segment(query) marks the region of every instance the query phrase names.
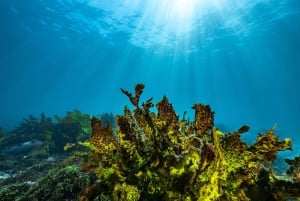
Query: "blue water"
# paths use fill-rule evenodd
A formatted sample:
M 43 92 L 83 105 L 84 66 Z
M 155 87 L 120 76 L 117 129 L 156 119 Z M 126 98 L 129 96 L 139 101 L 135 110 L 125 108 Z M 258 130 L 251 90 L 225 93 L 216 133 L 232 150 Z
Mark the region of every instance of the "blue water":
M 193 118 L 192 105 L 197 102 L 209 104 L 216 113 L 215 120 L 216 125 L 227 131 L 232 131 L 247 123 L 251 129 L 248 138 L 253 140 L 257 133 L 269 129 L 276 123 L 279 136 L 293 138 L 295 144 L 300 144 L 299 131 L 300 117 L 300 0 L 221 0 L 217 1 L 179 0 L 126 0 L 122 1 L 110 0 L 0 0 L 0 125 L 6 130 L 11 129 L 30 114 L 37 115 L 44 111 L 48 116 L 57 114 L 64 115 L 66 111 L 77 109 L 90 114 L 99 114 L 103 112 L 121 113 L 124 105 L 130 105 L 127 97 L 120 93 L 120 87 L 131 91 L 136 83 L 145 83 L 146 87 L 142 99 L 154 98 L 154 102 L 159 101 L 166 94 L 180 115 L 186 110 Z

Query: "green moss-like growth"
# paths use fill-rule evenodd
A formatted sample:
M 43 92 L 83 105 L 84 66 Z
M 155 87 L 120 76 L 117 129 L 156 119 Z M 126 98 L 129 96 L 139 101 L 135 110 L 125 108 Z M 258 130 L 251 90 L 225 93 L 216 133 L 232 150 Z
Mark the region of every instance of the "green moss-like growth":
M 19 201 L 37 200 L 47 200 L 51 201 L 64 200 L 74 200 L 78 197 L 78 193 L 88 186 L 90 182 L 89 176 L 81 172 L 78 167 L 72 166 L 68 166 L 61 169 L 51 171 L 44 177 L 34 185 L 25 193 L 23 192 L 25 195 L 20 196 Z
M 113 200 L 116 201 L 125 201 L 123 200 L 132 201 L 138 201 L 140 197 L 140 194 L 138 188 L 136 186 L 125 184 L 127 183 L 123 183 L 121 184 L 117 183 L 114 187 L 113 194 Z
M 81 111 L 75 109 L 75 110 L 70 112 L 70 111 L 62 118 L 58 116 L 55 116 L 55 118 L 58 124 L 64 125 L 68 125 L 70 124 L 75 125 L 73 124 L 78 124 L 77 127 L 81 129 L 80 130 L 79 133 L 75 136 L 76 140 L 86 140 L 91 132 L 91 128 L 90 123 L 92 117 L 90 115 L 82 113 Z
M 12 184 L 4 186 L 0 188 L 0 196 L 1 200 L 10 201 L 14 201 L 18 200 L 19 201 L 21 196 L 30 189 L 31 185 L 27 183 L 20 183 L 16 184 Z
M 47 137 L 48 134 L 52 133 L 52 131 L 54 124 L 51 118 L 46 116 L 43 112 L 39 118 L 32 115 L 28 115 L 30 116 L 28 118 L 24 118 L 17 127 L 10 131 L 4 136 L 2 141 L 0 141 L 0 147 L 7 147 L 35 139 L 38 140 L 44 141 Z
M 272 190 L 273 200 L 279 200 L 291 198 L 298 198 L 300 193 L 290 189 L 298 188 L 298 183 L 288 182 L 291 177 L 279 178 L 272 172 L 272 164 L 276 158 L 278 151 L 291 150 L 291 139 L 280 141 L 274 133 L 274 128 L 259 135 L 255 143 L 250 146 L 240 140 L 240 135 L 248 131 L 249 126 L 243 126 L 236 132 L 225 134 L 214 127 L 214 113 L 208 105 L 196 104 L 192 107 L 195 111 L 195 117 L 193 123 L 185 119 L 179 120 L 178 116 L 166 97 L 156 104 L 158 113 L 151 112 L 150 108 L 154 106 L 151 98 L 140 104 L 140 97 L 144 88 L 144 84 L 137 84 L 133 94 L 123 89 L 121 90 L 129 99 L 135 108 L 134 111 L 125 106 L 123 115 L 118 115 L 116 119 L 118 127 L 115 131 L 110 124 L 105 125 L 97 118 L 92 118 L 92 132 L 90 143 L 94 146 L 85 146 L 92 148 L 85 154 L 89 157 L 87 163 L 83 165 L 84 169 L 94 172 L 101 181 L 94 184 L 81 194 L 80 201 L 102 196 L 109 200 L 175 200 L 182 201 L 197 200 L 201 201 L 236 200 L 243 201 L 254 200 L 266 193 L 256 189 Z M 290 171 L 295 179 L 300 171 L 294 168 Z M 282 188 L 277 188 L 279 183 L 284 185 L 289 193 L 284 194 Z M 266 172 L 267 177 L 261 177 L 262 172 Z M 253 197 L 253 191 L 258 195 Z M 97 188 L 97 192 L 91 190 Z
M 11 201 L 17 201 L 40 200 L 47 200 L 51 201 L 64 200 L 78 200 L 79 192 L 85 188 L 90 185 L 90 180 L 89 175 L 84 173 L 77 167 L 72 165 L 59 169 L 54 169 L 48 172 L 48 174 L 36 182 L 32 182 L 28 181 L 24 182 L 20 182 L 12 184 L 8 184 L 0 188 L 0 200 Z

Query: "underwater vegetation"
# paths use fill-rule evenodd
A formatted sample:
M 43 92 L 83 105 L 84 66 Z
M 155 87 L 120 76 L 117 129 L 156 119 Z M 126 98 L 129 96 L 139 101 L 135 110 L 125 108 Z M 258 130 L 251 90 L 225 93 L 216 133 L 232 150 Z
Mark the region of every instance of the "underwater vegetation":
M 81 140 L 88 140 L 91 133 L 91 123 L 92 116 L 83 113 L 77 110 L 73 110 L 62 117 L 57 116 L 53 119 L 46 116 L 43 112 L 38 118 L 31 115 L 27 118 L 23 119 L 17 127 L 6 133 L 1 130 L 0 137 L 0 200 L 17 200 L 21 197 L 17 192 L 23 192 L 22 195 L 26 192 L 25 189 L 30 189 L 35 188 L 38 192 L 43 190 L 40 188 L 52 189 L 49 182 L 45 183 L 37 183 L 37 181 L 43 178 L 49 171 L 55 168 L 55 171 L 60 171 L 61 168 L 72 165 L 64 161 L 72 152 L 65 151 L 64 148 L 67 143 L 74 143 Z M 98 116 L 105 122 L 111 120 L 113 115 L 108 113 L 104 113 Z M 34 194 L 37 196 L 32 200 L 42 200 L 39 194 Z M 72 193 L 77 194 L 81 191 L 78 190 Z M 8 199 L 8 196 L 3 195 L 11 195 L 11 199 Z M 57 183 L 61 182 L 63 184 L 64 182 L 57 180 Z M 114 120 L 109 123 L 114 124 Z M 44 184 L 41 186 L 36 186 L 36 185 Z M 56 177 L 57 179 L 62 177 Z M 63 200 L 61 198 L 57 200 Z
M 284 159 L 288 166 L 285 174 L 279 174 L 273 169 L 273 165 L 279 151 L 292 150 L 291 138 L 279 140 L 279 136 L 275 134 L 275 126 L 263 133 L 258 134 L 256 141 L 251 146 L 241 140 L 241 135 L 249 130 L 249 126 L 244 125 L 234 132 L 224 133 L 214 125 L 214 113 L 209 105 L 197 103 L 192 106 L 195 112 L 193 121 L 184 117 L 180 119 L 166 96 L 160 101 L 154 105 L 151 98 L 144 102 L 139 102 L 145 86 L 141 84 L 136 84 L 134 93 L 121 89 L 122 93 L 128 97 L 133 109 L 125 105 L 123 114 L 115 116 L 109 113 L 104 113 L 95 118 L 76 110 L 69 112 L 63 117 L 56 116 L 55 121 L 41 113 L 40 118 L 30 116 L 22 121 L 18 127 L 6 134 L 2 133 L 0 137 L 0 200 L 40 200 L 119 201 L 154 201 L 158 200 L 169 201 L 281 201 L 300 200 L 300 156 L 290 159 Z M 157 112 L 150 111 L 156 105 Z
M 58 169 L 56 168 L 50 171 L 42 178 L 35 183 L 26 182 L 9 184 L 0 189 L 0 194 L 1 200 L 9 201 L 13 201 L 44 200 L 50 201 L 67 200 L 74 200 L 78 197 L 78 193 L 85 187 L 89 185 L 90 179 L 88 175 L 80 171 L 78 167 L 74 166 L 68 166 Z
M 272 165 L 277 156 L 278 151 L 292 150 L 291 139 L 285 139 L 281 141 L 275 133 L 275 127 L 259 135 L 253 145 L 248 145 L 240 139 L 241 135 L 250 129 L 245 125 L 235 132 L 225 134 L 214 126 L 214 114 L 209 105 L 199 104 L 192 105 L 195 112 L 194 120 L 180 119 L 166 96 L 156 104 L 157 113 L 151 112 L 150 108 L 154 106 L 151 98 L 140 104 L 140 98 L 144 88 L 144 84 L 136 84 L 134 94 L 121 88 L 135 108 L 131 110 L 125 106 L 123 115 L 116 115 L 117 127 L 115 131 L 110 124 L 103 125 L 102 121 L 94 117 L 91 122 L 92 128 L 90 141 L 81 142 L 77 144 L 88 149 L 84 152 L 80 151 L 73 153 L 78 156 L 86 157 L 86 162 L 82 164 L 82 168 L 95 174 L 98 180 L 85 189 L 80 193 L 79 200 L 83 201 L 94 200 L 133 201 L 141 200 L 146 201 L 155 200 L 200 201 L 237 200 L 241 201 L 258 200 L 262 201 L 295 199 L 300 200 L 299 157 L 287 161 L 290 167 L 285 175 L 276 175 L 273 170 Z
M 92 131 L 91 124 L 92 116 L 81 112 L 75 109 L 74 111 L 68 112 L 65 116 L 61 117 L 57 115 L 54 118 L 48 117 L 43 113 L 38 118 L 31 115 L 27 118 L 23 119 L 21 123 L 17 127 L 5 134 L 4 134 L 0 128 L 0 153 L 15 154 L 24 154 L 40 146 L 40 151 L 43 149 L 49 154 L 58 153 L 65 153 L 64 149 L 65 143 L 74 143 L 78 141 L 83 141 L 88 139 Z M 98 115 L 101 120 L 106 123 L 110 123 L 111 125 L 115 125 L 114 115 L 110 113 L 103 113 Z
M 21 200 L 27 201 L 30 200 L 50 200 L 54 201 L 59 200 L 78 200 L 79 193 L 91 183 L 92 179 L 88 173 L 82 171 L 75 163 L 69 164 L 67 158 L 71 153 L 64 150 L 66 143 L 74 143 L 81 140 L 88 140 L 92 130 L 91 125 L 92 116 L 81 112 L 77 110 L 69 112 L 63 117 L 55 116 L 54 119 L 47 117 L 43 112 L 38 118 L 31 115 L 27 118 L 23 119 L 18 126 L 5 134 L 0 128 L 0 200 L 10 201 Z M 103 113 L 98 116 L 103 122 L 108 122 L 113 126 L 115 123 L 114 116 L 110 113 Z
M 2 128 L 0 126 L 0 139 L 4 137 L 4 133 Z

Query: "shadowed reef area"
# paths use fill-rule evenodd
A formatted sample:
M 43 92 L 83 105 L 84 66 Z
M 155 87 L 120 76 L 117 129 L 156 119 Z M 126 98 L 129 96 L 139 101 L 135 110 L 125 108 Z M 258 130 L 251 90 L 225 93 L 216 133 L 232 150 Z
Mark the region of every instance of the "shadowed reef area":
M 290 138 L 279 140 L 274 127 L 264 133 L 258 134 L 256 141 L 249 146 L 239 138 L 249 130 L 249 126 L 243 125 L 239 130 L 228 133 L 224 133 L 214 126 L 214 113 L 209 105 L 196 103 L 192 107 L 195 112 L 194 120 L 179 117 L 166 96 L 155 105 L 151 98 L 140 104 L 140 98 L 144 89 L 144 84 L 137 84 L 133 93 L 124 89 L 120 91 L 127 96 L 135 109 L 124 106 L 124 114 L 115 116 L 115 120 L 108 116 L 93 117 L 84 115 L 77 111 L 77 118 L 72 118 L 72 112 L 64 118 L 57 117 L 55 123 L 43 116 L 39 120 L 32 118 L 18 128 L 23 129 L 10 135 L 1 135 L 0 146 L 7 145 L 18 138 L 13 136 L 23 136 L 24 140 L 19 142 L 21 147 L 29 144 L 23 144 L 32 138 L 36 140 L 30 144 L 38 146 L 25 153 L 34 162 L 38 157 L 43 159 L 38 168 L 32 161 L 31 167 L 32 173 L 40 173 L 39 177 L 30 182 L 26 175 L 16 174 L 0 181 L 0 197 L 6 200 L 78 200 L 83 201 L 96 200 L 135 201 L 139 200 L 148 201 L 156 200 L 175 201 L 239 201 L 300 200 L 300 156 L 285 160 L 288 167 L 283 174 L 279 174 L 273 170 L 273 164 L 279 151 L 292 150 L 292 143 Z M 24 130 L 31 122 L 36 122 L 34 128 L 39 129 L 33 138 L 23 134 L 34 132 Z M 2 159 L 6 159 L 11 155 L 7 147 L 1 154 Z M 157 109 L 156 114 L 150 110 L 154 105 Z M 54 156 L 56 161 L 49 160 Z M 19 191 L 25 192 L 20 196 Z M 21 151 L 20 157 L 24 157 Z M 5 169 L 2 164 L 0 168 Z

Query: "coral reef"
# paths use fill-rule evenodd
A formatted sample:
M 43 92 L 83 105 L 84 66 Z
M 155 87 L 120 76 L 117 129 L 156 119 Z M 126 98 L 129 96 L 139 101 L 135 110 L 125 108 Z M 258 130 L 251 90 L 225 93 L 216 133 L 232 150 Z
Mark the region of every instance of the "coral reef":
M 125 200 L 129 201 L 142 200 L 180 200 L 184 201 L 197 200 L 206 201 L 229 200 L 235 201 L 262 200 L 286 200 L 290 198 L 299 199 L 300 194 L 299 190 L 299 169 L 296 169 L 296 161 L 287 161 L 291 166 L 286 177 L 278 177 L 273 173 L 272 165 L 277 156 L 277 151 L 292 150 L 290 139 L 279 140 L 275 133 L 275 127 L 258 136 L 256 142 L 249 146 L 240 139 L 241 135 L 249 130 L 248 126 L 242 126 L 238 131 L 226 134 L 214 127 L 214 114 L 209 105 L 196 104 L 192 107 L 195 111 L 195 118 L 192 122 L 183 118 L 181 121 L 166 96 L 156 104 L 157 113 L 151 112 L 150 108 L 154 106 L 151 98 L 140 104 L 140 98 L 144 88 L 144 84 L 136 84 L 134 95 L 126 90 L 120 89 L 129 99 L 135 108 L 132 112 L 126 105 L 124 109 L 124 114 L 116 117 L 118 127 L 115 131 L 109 123 L 105 125 L 97 118 L 92 118 L 92 134 L 89 142 L 81 142 L 79 146 L 84 146 L 88 151 L 75 154 L 87 157 L 87 162 L 83 164 L 82 168 L 95 174 L 99 180 L 84 190 L 81 194 L 79 200 Z

